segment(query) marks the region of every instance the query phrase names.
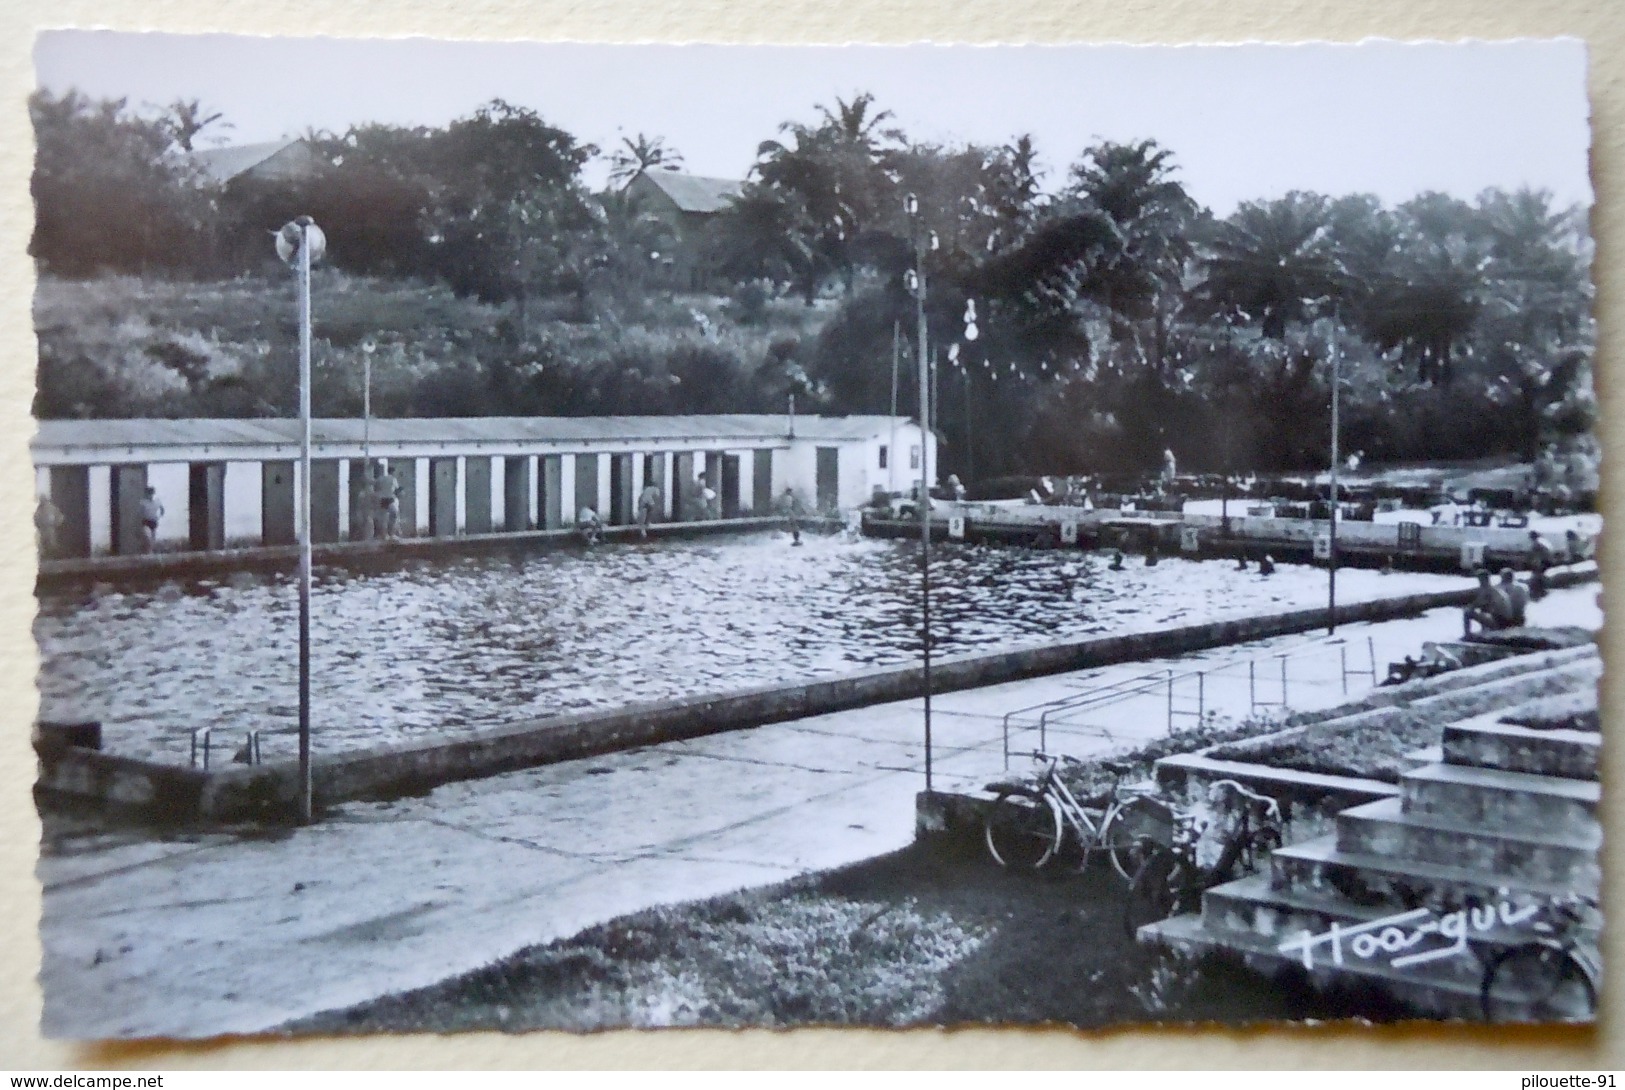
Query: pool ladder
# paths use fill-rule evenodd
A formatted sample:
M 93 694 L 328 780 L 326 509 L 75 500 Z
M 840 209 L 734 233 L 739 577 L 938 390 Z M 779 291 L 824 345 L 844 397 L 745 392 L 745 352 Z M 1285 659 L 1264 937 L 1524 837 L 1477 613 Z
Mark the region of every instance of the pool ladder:
M 209 771 L 212 749 L 212 728 L 204 727 L 191 731 L 190 767 L 198 768 L 200 753 L 202 760 L 201 768 L 205 771 Z M 252 766 L 263 763 L 261 744 L 261 731 L 256 729 L 246 732 L 244 746 L 233 759 Z

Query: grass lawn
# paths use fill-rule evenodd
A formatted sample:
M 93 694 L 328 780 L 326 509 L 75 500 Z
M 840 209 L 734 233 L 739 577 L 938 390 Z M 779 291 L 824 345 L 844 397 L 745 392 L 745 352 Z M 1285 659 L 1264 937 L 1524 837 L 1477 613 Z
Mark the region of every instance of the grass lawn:
M 783 1026 L 813 1024 L 889 1026 L 985 1023 L 1060 1023 L 1086 1027 L 1153 1021 L 1255 1021 L 1285 1018 L 1396 1017 L 1400 1012 L 1324 999 L 1214 959 L 1192 962 L 1150 953 L 1129 940 L 1121 924 L 1123 886 L 1108 867 L 1054 877 L 1004 872 L 975 848 L 919 846 L 790 883 L 627 915 L 433 986 L 318 1015 L 285 1028 L 299 1032 L 344 1032 L 568 1029 L 582 1031 L 621 1026 Z

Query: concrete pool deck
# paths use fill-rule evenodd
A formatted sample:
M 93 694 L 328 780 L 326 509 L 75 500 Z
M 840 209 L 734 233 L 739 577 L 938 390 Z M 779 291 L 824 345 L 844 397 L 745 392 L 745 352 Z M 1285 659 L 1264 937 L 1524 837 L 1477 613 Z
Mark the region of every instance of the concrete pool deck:
M 278 831 L 226 831 L 163 836 L 50 817 L 41 858 L 44 1031 L 58 1037 L 196 1037 L 264 1032 L 304 1015 L 424 985 L 627 912 L 789 878 L 901 848 L 914 837 L 914 795 L 923 787 L 920 700 L 907 700 L 446 785 L 418 798 L 340 805 L 314 827 Z M 968 690 L 934 698 L 936 787 L 971 791 L 1003 768 L 1001 717 L 1015 709 L 1162 670 L 1188 671 L 1299 648 L 1289 693 L 1295 710 L 1334 706 L 1345 699 L 1337 646 L 1301 634 L 1163 660 L 1119 665 Z M 1080 756 L 1142 742 L 1166 731 L 1166 694 L 1152 690 L 1056 729 L 1052 746 Z M 1459 633 L 1459 610 L 1442 608 L 1418 617 L 1345 627 L 1351 646 L 1372 640 L 1378 665 Z M 1601 626 L 1596 585 L 1557 591 L 1530 609 L 1532 624 Z M 1244 715 L 1250 706 L 1244 671 L 1232 667 L 1236 677 L 1211 685 L 1207 704 L 1224 715 Z M 1349 697 L 1369 687 L 1369 680 L 1350 679 Z

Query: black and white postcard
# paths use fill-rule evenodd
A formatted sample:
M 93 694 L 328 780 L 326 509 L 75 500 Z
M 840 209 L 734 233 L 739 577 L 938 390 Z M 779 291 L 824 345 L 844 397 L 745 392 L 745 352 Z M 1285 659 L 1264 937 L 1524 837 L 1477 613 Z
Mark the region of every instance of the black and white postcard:
M 34 46 L 34 493 L 43 1034 L 78 1040 L 477 1030 L 1326 1021 L 1593 1022 L 1601 979 L 1598 468 L 1585 46 L 1576 40 L 1161 47 L 592 45 L 49 31 Z

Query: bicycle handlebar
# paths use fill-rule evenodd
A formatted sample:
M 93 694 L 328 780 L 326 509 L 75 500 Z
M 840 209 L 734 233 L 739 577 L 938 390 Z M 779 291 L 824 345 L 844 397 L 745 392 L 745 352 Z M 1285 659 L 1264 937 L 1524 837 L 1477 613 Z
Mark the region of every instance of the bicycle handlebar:
M 1226 787 L 1251 800 L 1265 805 L 1267 813 L 1278 820 L 1283 820 L 1279 805 L 1275 799 L 1252 790 L 1236 780 L 1230 779 L 1223 779 L 1214 782 L 1212 788 Z

